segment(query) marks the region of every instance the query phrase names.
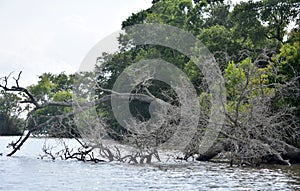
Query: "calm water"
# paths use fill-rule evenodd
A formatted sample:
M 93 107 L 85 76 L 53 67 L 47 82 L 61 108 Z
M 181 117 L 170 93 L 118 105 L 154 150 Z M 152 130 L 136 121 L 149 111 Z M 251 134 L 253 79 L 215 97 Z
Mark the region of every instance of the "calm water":
M 60 190 L 133 190 L 300 190 L 300 166 L 296 165 L 291 167 L 271 166 L 257 169 L 247 168 L 232 168 L 225 164 L 209 163 L 207 162 L 168 164 L 159 163 L 150 165 L 134 165 L 114 163 L 107 163 L 95 164 L 71 161 L 53 161 L 37 159 L 39 154 L 41 154 L 41 148 L 45 140 L 31 138 L 20 152 L 16 156 L 9 158 L 0 155 L 0 190 L 10 191 L 33 190 L 51 190 L 55 191 Z M 13 137 L 0 137 L 0 152 L 5 154 L 7 151 L 6 146 L 9 141 L 10 143 Z

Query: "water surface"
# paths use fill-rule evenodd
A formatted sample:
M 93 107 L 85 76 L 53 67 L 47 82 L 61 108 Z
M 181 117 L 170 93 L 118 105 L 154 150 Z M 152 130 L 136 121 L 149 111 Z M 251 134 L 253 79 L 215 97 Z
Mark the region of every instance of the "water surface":
M 179 163 L 157 163 L 149 165 L 135 165 L 115 163 L 98 163 L 96 164 L 73 161 L 55 161 L 38 159 L 45 139 L 40 139 L 30 138 L 22 150 L 13 157 L 0 156 L 0 190 L 10 191 L 33 190 L 91 190 L 300 190 L 300 166 L 296 165 L 288 167 L 278 166 L 269 166 L 258 168 L 242 168 L 230 167 L 226 164 L 213 163 L 209 162 Z M 0 137 L 0 152 L 7 153 L 6 145 L 13 137 Z M 54 139 L 46 142 L 48 144 L 57 142 Z

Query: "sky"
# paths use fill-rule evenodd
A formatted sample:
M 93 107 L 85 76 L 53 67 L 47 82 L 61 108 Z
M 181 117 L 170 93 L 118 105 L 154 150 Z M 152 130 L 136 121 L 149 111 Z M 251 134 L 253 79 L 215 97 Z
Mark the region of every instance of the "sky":
M 57 74 L 63 72 L 69 74 L 78 71 L 80 65 L 84 58 L 96 43 L 115 32 L 121 29 L 121 23 L 131 14 L 150 7 L 152 0 L 53 0 L 28 0 L 24 1 L 20 0 L 1 0 L 0 5 L 0 77 L 6 76 L 13 72 L 12 75 L 15 76 L 22 70 L 20 85 L 25 87 L 32 84 L 37 83 L 39 75 L 48 72 Z
M 28 0 L 24 1 L 20 0 L 2 0 L 0 4 L 0 77 L 6 76 L 12 72 L 15 77 L 21 70 L 22 72 L 20 83 L 21 86 L 27 86 L 37 82 L 38 76 L 46 72 L 56 73 L 57 74 L 61 72 L 72 73 L 78 70 L 81 62 L 92 47 L 98 42 L 107 36 L 121 29 L 121 23 L 131 14 L 150 7 L 152 0 L 77 0 L 47 0 L 43 1 L 37 0 Z

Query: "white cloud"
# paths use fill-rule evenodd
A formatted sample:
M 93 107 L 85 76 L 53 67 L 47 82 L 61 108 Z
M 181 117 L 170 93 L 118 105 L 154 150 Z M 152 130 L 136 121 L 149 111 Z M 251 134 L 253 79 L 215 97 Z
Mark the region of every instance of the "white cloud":
M 69 0 L 61 1 L 56 0 L 50 1 L 40 1 L 34 0 L 22 1 L 13 0 L 9 1 L 0 1 L 0 23 L 1 27 L 0 36 L 0 77 L 8 74 L 14 70 L 17 76 L 18 71 L 23 71 L 21 84 L 25 86 L 29 85 L 37 81 L 37 76 L 45 72 L 58 73 L 64 71 L 68 73 L 77 71 L 82 60 L 92 47 L 99 41 L 106 36 L 120 29 L 122 21 L 135 12 L 147 8 L 151 6 L 151 0 L 131 0 L 125 1 L 121 0 L 103 1 L 90 0 L 86 1 Z

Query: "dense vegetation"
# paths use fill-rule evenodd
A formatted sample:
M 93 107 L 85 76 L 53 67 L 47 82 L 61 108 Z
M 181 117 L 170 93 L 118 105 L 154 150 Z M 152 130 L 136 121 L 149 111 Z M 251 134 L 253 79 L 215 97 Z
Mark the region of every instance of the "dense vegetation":
M 286 139 L 295 145 L 299 145 L 299 86 L 299 1 L 280 1 L 268 0 L 256 2 L 251 1 L 233 5 L 225 3 L 221 0 L 211 1 L 168 0 L 153 1 L 152 7 L 132 15 L 122 24 L 122 28 L 141 23 L 158 23 L 172 25 L 188 31 L 199 38 L 214 55 L 225 77 L 227 92 L 227 104 L 228 114 L 234 124 L 227 124 L 234 129 L 245 128 L 245 136 L 252 139 L 254 134 L 260 135 L 262 132 L 257 127 L 267 127 L 271 131 L 278 131 L 278 139 Z M 137 46 L 129 50 L 125 47 L 131 45 L 126 36 L 119 39 L 123 47 L 123 51 L 114 55 L 104 55 L 101 59 L 101 64 L 97 65 L 96 70 L 100 75 L 99 83 L 102 88 L 111 89 L 120 73 L 129 65 L 144 59 L 160 58 L 174 64 L 179 68 L 185 71 L 196 88 L 200 98 L 207 96 L 206 87 L 200 70 L 185 56 L 180 53 L 165 47 L 155 46 Z M 147 113 L 143 110 L 148 106 L 142 103 L 131 103 L 131 110 L 143 115 L 147 120 Z M 162 97 L 157 87 L 162 85 L 155 81 L 148 87 L 156 97 Z M 118 123 L 112 123 L 114 117 L 109 108 L 107 118 L 111 123 L 116 125 L 115 129 L 121 129 Z M 259 101 L 262 108 L 254 112 L 254 105 Z M 144 92 L 138 86 L 136 91 Z M 292 27 L 292 31 L 288 31 L 287 26 Z M 238 121 L 244 121 L 244 124 L 237 124 Z M 267 122 L 266 118 L 275 118 Z M 108 78 L 106 73 L 111 73 Z M 235 132 L 228 130 L 231 134 Z M 288 130 L 287 134 L 282 133 Z M 250 130 L 255 132 L 250 134 Z
M 300 80 L 299 76 L 300 70 L 300 15 L 300 6 L 298 0 L 270 0 L 242 2 L 234 5 L 221 0 L 153 0 L 152 5 L 149 9 L 133 14 L 122 23 L 122 28 L 126 30 L 130 26 L 143 23 L 157 23 L 170 25 L 186 30 L 198 38 L 210 51 L 214 56 L 223 74 L 227 91 L 226 118 L 220 137 L 211 152 L 198 156 L 199 161 L 209 159 L 222 151 L 230 151 L 230 158 L 238 163 L 255 164 L 264 161 L 271 162 L 270 156 L 283 163 L 290 153 L 297 153 L 296 147 L 300 148 Z M 127 66 L 142 60 L 160 58 L 175 65 L 187 74 L 197 92 L 202 111 L 198 137 L 194 137 L 193 142 L 185 151 L 185 159 L 197 153 L 197 146 L 207 123 L 211 97 L 202 73 L 188 57 L 173 49 L 155 45 L 133 46 L 127 35 L 121 35 L 119 41 L 122 46 L 119 52 L 112 54 L 106 54 L 100 55 L 95 67 L 98 88 L 94 98 L 99 100 L 109 95 L 118 77 Z M 19 100 L 30 104 L 24 109 L 28 111 L 30 116 L 25 127 L 35 133 L 43 133 L 51 136 L 64 137 L 80 136 L 80 129 L 74 125 L 74 119 L 72 115 L 67 115 L 73 111 L 68 104 L 46 104 L 50 103 L 72 103 L 75 75 L 61 74 L 57 75 L 48 73 L 40 76 L 39 82 L 35 85 L 27 87 L 34 100 L 24 91 L 20 94 L 9 94 L 3 91 L 0 101 L 11 100 L 15 103 Z M 151 91 L 151 95 L 175 106 L 179 105 L 176 95 L 170 86 L 156 80 L 149 80 L 132 91 L 141 94 L 147 94 Z M 119 140 L 132 133 L 120 125 L 114 118 L 110 102 L 104 102 L 96 107 L 98 115 L 106 126 L 109 136 Z M 0 126 L 2 132 L 9 134 L 20 128 L 19 122 L 13 113 L 17 110 L 18 105 L 2 105 L 0 117 L 5 119 Z M 139 121 L 146 121 L 150 118 L 148 110 L 150 103 L 135 100 L 130 103 L 130 110 Z M 3 84 L 3 90 L 12 90 Z M 25 96 L 30 97 L 30 101 L 24 101 Z M 173 120 L 169 124 L 177 123 Z M 60 116 L 55 118 L 51 116 Z
M 20 119 L 20 114 L 22 110 L 18 105 L 19 98 L 16 95 L 2 91 L 1 90 L 0 105 L 0 135 L 18 135 L 22 134 L 22 128 L 21 130 L 22 124 L 22 119 Z

